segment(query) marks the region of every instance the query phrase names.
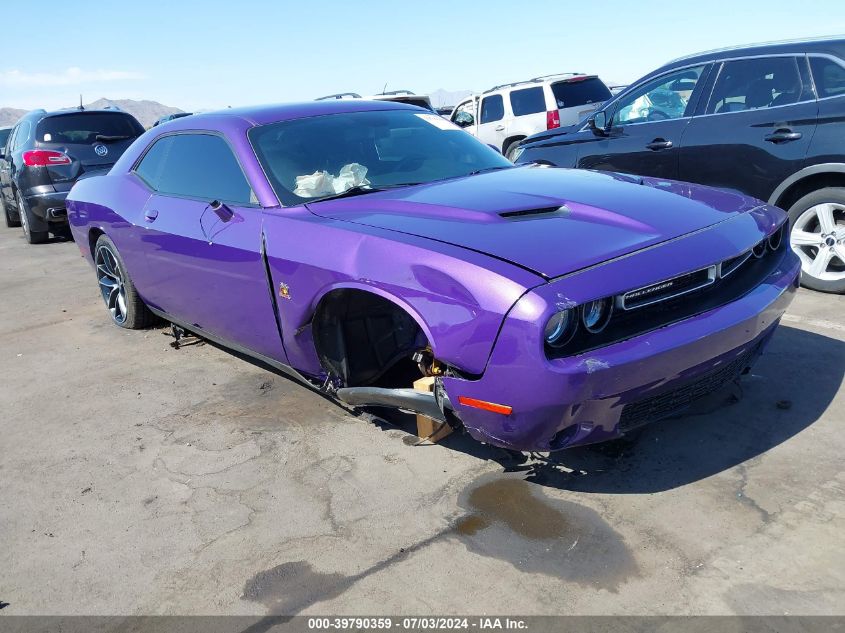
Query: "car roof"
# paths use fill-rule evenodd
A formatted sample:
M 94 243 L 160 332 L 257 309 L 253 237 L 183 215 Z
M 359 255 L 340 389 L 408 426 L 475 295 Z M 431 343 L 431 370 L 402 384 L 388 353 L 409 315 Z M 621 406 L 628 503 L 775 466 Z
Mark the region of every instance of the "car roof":
M 681 57 L 670 61 L 649 75 L 675 67 L 691 65 L 700 62 L 714 61 L 736 57 L 793 53 L 824 53 L 836 55 L 845 58 L 845 36 L 830 36 L 832 37 L 812 38 L 751 44 L 728 47 L 701 52 Z
M 379 101 L 370 101 L 362 99 L 334 99 L 326 100 L 232 108 L 196 114 L 189 117 L 181 117 L 168 122 L 168 129 L 197 128 L 213 120 L 238 119 L 253 126 L 262 125 L 288 120 L 331 114 L 385 110 L 424 110 L 416 106 L 387 100 Z
M 532 85 L 541 85 L 547 83 L 555 83 L 559 81 L 583 80 L 586 79 L 597 78 L 597 75 L 575 72 L 567 72 L 541 76 L 530 79 L 498 85 L 483 92 L 482 94 L 486 94 L 506 89 L 510 89 Z

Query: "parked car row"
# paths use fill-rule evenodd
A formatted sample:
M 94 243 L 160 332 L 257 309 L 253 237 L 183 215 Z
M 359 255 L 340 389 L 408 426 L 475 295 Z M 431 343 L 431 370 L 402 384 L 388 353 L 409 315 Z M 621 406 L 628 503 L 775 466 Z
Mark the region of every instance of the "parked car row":
M 841 192 L 841 69 L 842 40 L 705 54 L 673 62 L 615 96 L 595 75 L 558 75 L 497 87 L 456 107 L 453 119 L 474 118 L 462 128 L 408 101 L 418 94 L 383 95 L 377 102 L 343 94 L 303 104 L 225 110 L 166 121 L 144 133 L 137 121 L 122 111 L 36 111 L 19 120 L 3 149 L 2 198 L 9 225 L 19 219 L 30 242 L 42 241 L 53 225 L 69 221 L 76 244 L 91 266 L 112 322 L 123 328 L 143 328 L 159 318 L 265 362 L 349 406 L 387 406 L 417 412 L 466 430 L 478 440 L 514 450 L 555 450 L 615 438 L 648 422 L 678 413 L 697 399 L 740 377 L 763 351 L 796 291 L 802 267 L 835 275 L 844 264 L 845 222 L 835 192 Z M 699 148 L 699 170 L 750 184 L 715 188 L 676 181 L 687 148 Z M 808 207 L 790 222 L 781 208 L 757 200 L 759 189 L 775 176 L 784 176 L 776 191 Z M 523 121 L 552 128 L 519 142 Z M 736 122 L 722 138 L 706 127 L 726 120 Z M 433 382 L 430 393 L 409 389 L 421 377 Z
M 791 221 L 791 246 L 801 259 L 803 284 L 819 291 L 845 293 L 845 39 L 826 39 L 734 48 L 694 55 L 673 61 L 640 79 L 576 125 L 542 132 L 526 139 L 509 155 L 522 164 L 537 162 L 555 166 L 605 170 L 705 184 L 749 195 L 787 210 Z
M 579 73 L 565 73 L 534 78 L 530 80 L 497 86 L 481 94 L 469 98 L 458 104 L 451 115 L 450 120 L 486 143 L 498 149 L 507 157 L 512 159 L 515 150 L 523 139 L 542 130 L 553 129 L 563 126 L 569 126 L 585 118 L 611 97 L 611 92 L 598 76 Z

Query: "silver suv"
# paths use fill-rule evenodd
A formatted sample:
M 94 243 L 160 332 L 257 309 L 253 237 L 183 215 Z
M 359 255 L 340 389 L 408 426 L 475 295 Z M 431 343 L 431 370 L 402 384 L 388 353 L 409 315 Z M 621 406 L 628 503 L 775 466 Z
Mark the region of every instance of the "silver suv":
M 504 155 L 510 158 L 518 143 L 526 137 L 541 131 L 574 124 L 585 118 L 611 97 L 611 92 L 598 76 L 579 73 L 565 73 L 539 77 L 526 81 L 497 86 L 479 95 L 475 95 L 458 104 L 449 119 L 484 142 L 501 150 Z

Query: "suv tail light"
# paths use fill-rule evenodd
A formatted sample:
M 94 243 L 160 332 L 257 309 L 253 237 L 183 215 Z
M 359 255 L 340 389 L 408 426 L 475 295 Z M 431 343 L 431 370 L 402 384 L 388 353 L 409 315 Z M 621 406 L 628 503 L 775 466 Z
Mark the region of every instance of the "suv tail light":
M 71 164 L 71 159 L 65 154 L 61 152 L 50 150 L 31 150 L 23 152 L 23 159 L 26 166 L 39 166 L 62 165 Z
M 547 128 L 548 130 L 560 127 L 560 116 L 558 110 L 553 110 L 551 111 L 547 111 Z

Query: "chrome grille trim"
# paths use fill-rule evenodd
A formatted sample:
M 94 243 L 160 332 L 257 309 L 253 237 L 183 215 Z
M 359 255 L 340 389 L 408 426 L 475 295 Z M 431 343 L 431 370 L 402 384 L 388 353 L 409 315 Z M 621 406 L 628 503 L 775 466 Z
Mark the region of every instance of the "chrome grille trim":
M 616 307 L 628 311 L 634 310 L 672 299 L 701 289 L 712 285 L 717 279 L 717 264 L 711 266 L 686 273 L 652 284 L 638 288 L 617 296 L 616 301 Z M 678 292 L 659 295 L 652 300 L 643 302 L 633 306 L 627 304 L 637 293 L 658 293 L 662 290 L 671 288 L 674 282 L 678 279 L 703 272 L 707 270 L 707 278 L 701 282 L 685 288 Z

